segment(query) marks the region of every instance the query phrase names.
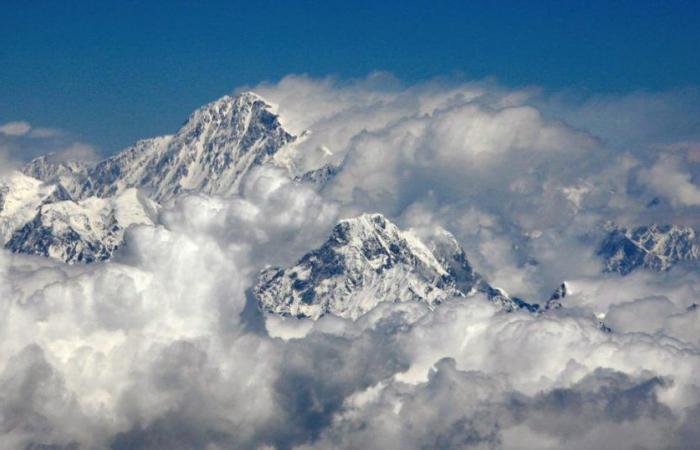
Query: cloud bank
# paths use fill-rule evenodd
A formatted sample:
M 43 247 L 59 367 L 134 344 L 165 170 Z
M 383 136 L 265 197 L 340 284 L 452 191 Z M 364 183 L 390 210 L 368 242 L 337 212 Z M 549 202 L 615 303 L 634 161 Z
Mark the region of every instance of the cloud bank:
M 603 274 L 594 247 L 606 221 L 632 225 L 668 219 L 693 225 L 698 220 L 696 143 L 700 130 L 690 119 L 673 131 L 635 133 L 647 124 L 676 118 L 690 110 L 681 93 L 641 94 L 576 101 L 530 89 L 512 90 L 487 82 L 463 83 L 441 80 L 409 87 L 382 73 L 354 82 L 293 76 L 254 89 L 275 105 L 285 125 L 298 134 L 311 130 L 298 145 L 299 167 L 326 158 L 342 170 L 320 190 L 291 181 L 282 170 L 264 167 L 248 175 L 240 195 L 228 198 L 187 195 L 160 210 L 157 226 L 131 227 L 124 246 L 113 262 L 78 266 L 0 251 L 0 448 L 208 448 L 533 448 L 693 448 L 699 440 L 700 404 L 700 310 L 697 306 L 699 274 L 682 266 L 665 273 Z M 287 265 L 324 240 L 337 219 L 367 211 L 384 213 L 402 225 L 428 229 L 440 224 L 457 236 L 478 270 L 511 293 L 540 300 L 565 279 L 572 289 L 562 309 L 538 316 L 522 312 L 504 313 L 481 296 L 450 300 L 432 312 L 417 304 L 383 304 L 354 322 L 330 316 L 314 321 L 265 318 L 250 301 L 249 289 L 258 271 L 268 265 Z M 29 130 L 10 122 L 0 129 L 4 139 L 25 138 Z M 616 131 L 615 120 L 635 124 Z M 599 327 L 602 316 L 611 333 Z M 647 108 L 663 115 L 640 114 Z

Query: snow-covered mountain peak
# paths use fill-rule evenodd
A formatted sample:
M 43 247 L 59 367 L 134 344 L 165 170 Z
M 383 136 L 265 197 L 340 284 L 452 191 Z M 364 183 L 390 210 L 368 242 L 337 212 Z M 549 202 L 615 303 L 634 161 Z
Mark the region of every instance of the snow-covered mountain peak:
M 142 195 L 135 189 L 128 189 L 110 198 L 90 197 L 79 202 L 70 200 L 58 201 L 41 205 L 33 218 L 14 232 L 5 245 L 11 252 L 48 256 L 70 263 L 82 262 L 86 263 L 110 259 L 114 251 L 121 245 L 125 228 L 135 224 L 153 225 L 157 210 L 157 205 Z
M 39 156 L 33 159 L 23 167 L 22 172 L 28 176 L 49 183 L 56 183 L 67 190 L 72 197 L 78 197 L 83 188 L 82 183 L 86 176 L 91 165 L 85 162 L 73 160 L 66 161 L 54 159 L 53 154 Z
M 271 110 L 271 105 L 258 95 L 252 92 L 243 92 L 234 96 L 226 95 L 200 107 L 191 113 L 184 125 L 179 130 L 178 134 L 202 127 L 210 127 L 227 128 L 238 125 L 248 125 L 258 117 L 264 117 L 271 122 L 276 122 L 280 126 L 277 116 Z
M 107 197 L 129 188 L 140 188 L 148 192 L 153 200 L 160 202 L 167 201 L 179 193 L 191 191 L 217 195 L 228 195 L 237 192 L 242 179 L 251 168 L 269 162 L 276 153 L 296 138 L 283 128 L 277 116 L 271 110 L 271 106 L 255 93 L 245 92 L 234 96 L 225 96 L 197 109 L 174 135 L 142 140 L 84 172 L 75 172 L 80 198 L 92 196 Z
M 124 199 L 133 197 L 136 193 L 124 194 L 135 188 L 156 203 L 167 202 L 177 195 L 189 192 L 226 196 L 238 193 L 242 181 L 252 168 L 270 163 L 278 163 L 273 159 L 279 151 L 295 141 L 296 137 L 284 129 L 272 105 L 253 92 L 243 92 L 234 96 L 226 95 L 195 110 L 175 134 L 141 140 L 114 155 L 96 163 L 63 161 L 50 155 L 36 158 L 26 165 L 17 180 L 0 189 L 0 200 L 6 211 L 0 219 L 0 234 L 5 243 L 11 238 L 13 251 L 65 256 L 71 261 L 90 261 L 108 258 L 117 244 L 114 239 L 121 237 L 121 232 L 111 233 L 112 223 L 100 214 L 125 214 L 125 210 L 136 211 L 133 217 L 114 218 L 121 230 L 127 223 L 142 223 L 144 202 Z M 98 233 L 89 235 L 81 230 L 81 224 L 92 227 L 107 227 Z M 76 200 L 70 203 L 39 209 L 44 203 L 57 203 L 65 200 Z M 65 249 L 76 244 L 73 250 L 46 250 L 48 244 Z M 88 241 L 96 244 L 84 251 L 77 248 Z M 108 240 L 101 246 L 95 242 L 101 236 Z M 69 215 L 77 216 L 78 223 L 69 222 Z M 112 199 L 108 203 L 97 205 L 99 199 Z M 320 174 L 311 180 L 316 183 L 324 174 Z M 93 213 L 100 210 L 99 218 Z
M 364 214 L 358 217 L 341 220 L 333 229 L 328 239 L 321 247 L 306 254 L 293 266 L 287 269 L 269 268 L 262 272 L 253 290 L 260 306 L 265 311 L 288 316 L 317 318 L 328 313 L 354 320 L 384 301 L 402 302 L 413 301 L 422 302 L 432 308 L 451 297 L 463 297 L 474 292 L 483 292 L 491 300 L 499 303 L 507 310 L 533 307 L 517 299 L 512 299 L 502 291 L 492 287 L 472 269 L 462 249 L 451 235 L 443 230 L 437 230 L 434 239 L 422 240 L 411 230 L 403 231 L 381 214 Z
M 337 166 L 331 162 L 328 149 L 299 151 L 295 143 L 304 139 L 304 135 L 299 139 L 284 128 L 279 116 L 275 113 L 276 107 L 255 93 L 247 91 L 234 95 L 226 95 L 193 111 L 177 132 L 171 135 L 145 139 L 95 164 L 55 161 L 49 156 L 36 158 L 23 168 L 25 174 L 43 181 L 62 184 L 75 200 L 92 196 L 109 197 L 130 188 L 141 188 L 154 200 L 161 203 L 168 201 L 179 194 L 189 192 L 227 196 L 238 192 L 243 179 L 251 168 L 269 163 L 286 168 L 292 177 L 321 186 L 337 172 Z
M 30 162 L 26 164 L 22 170 L 23 173 L 34 178 L 45 181 L 50 178 L 85 169 L 88 165 L 84 162 L 73 160 L 61 160 L 55 159 L 52 153 L 33 158 Z
M 344 219 L 339 222 L 332 231 L 330 239 L 339 245 L 343 245 L 366 249 L 373 245 L 378 250 L 384 250 L 383 254 L 387 255 L 396 254 L 400 256 L 410 255 L 420 260 L 425 266 L 433 269 L 436 273 L 443 275 L 447 273 L 427 246 L 410 230 L 403 231 L 381 214 L 366 213 L 357 217 Z
M 15 229 L 25 223 L 33 217 L 41 206 L 48 203 L 69 199 L 70 195 L 58 184 L 46 183 L 17 171 L 13 171 L 0 180 L 0 243 L 4 243 L 8 240 Z

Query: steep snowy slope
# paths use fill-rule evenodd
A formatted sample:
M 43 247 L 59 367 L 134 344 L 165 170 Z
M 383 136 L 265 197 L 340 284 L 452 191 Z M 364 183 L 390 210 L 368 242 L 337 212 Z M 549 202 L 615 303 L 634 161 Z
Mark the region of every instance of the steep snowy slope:
M 80 161 L 54 161 L 51 155 L 44 155 L 33 159 L 21 170 L 24 174 L 39 180 L 52 184 L 59 184 L 69 192 L 72 198 L 78 198 L 83 188 L 83 184 L 86 178 L 90 165 Z
M 534 311 L 538 307 L 509 297 L 502 291 L 492 287 L 473 271 L 461 247 L 447 231 L 440 230 L 426 244 L 411 231 L 403 231 L 380 214 L 365 214 L 355 218 L 343 220 L 335 226 L 328 240 L 319 248 L 303 256 L 296 265 L 288 269 L 270 268 L 262 272 L 253 291 L 262 309 L 277 314 L 316 319 L 327 313 L 354 320 L 383 301 L 405 302 L 412 301 L 426 302 L 432 308 L 450 297 L 462 297 L 480 291 L 508 310 L 523 307 Z
M 51 256 L 70 262 L 88 262 L 107 259 L 119 244 L 124 228 L 131 223 L 147 223 L 145 211 L 151 208 L 133 192 L 125 195 L 131 188 L 137 188 L 154 202 L 166 202 L 179 193 L 194 192 L 215 195 L 235 194 L 245 174 L 253 167 L 268 163 L 280 164 L 273 159 L 276 153 L 296 138 L 283 129 L 276 115 L 271 112 L 271 106 L 255 94 L 247 92 L 234 97 L 225 96 L 196 110 L 175 135 L 146 139 L 94 165 L 80 162 L 55 161 L 50 155 L 36 158 L 23 168 L 24 175 L 17 173 L 8 186 L 0 186 L 0 202 L 5 206 L 0 209 L 0 235 L 13 251 Z M 132 220 L 121 221 L 116 218 L 125 203 L 140 205 L 141 212 Z M 81 202 L 63 202 L 50 206 L 39 206 L 70 199 Z
M 71 187 L 71 191 L 79 198 L 86 198 L 90 196 L 107 197 L 133 187 L 140 188 L 147 192 L 154 201 L 163 202 L 180 193 L 189 191 L 217 195 L 228 195 L 236 192 L 243 177 L 252 167 L 270 162 L 279 150 L 296 138 L 283 129 L 276 115 L 271 112 L 271 106 L 254 93 L 246 92 L 233 97 L 225 96 L 196 110 L 175 135 L 145 139 L 90 168 L 77 164 L 51 164 L 39 157 L 24 168 L 25 173 L 49 182 L 61 178 L 62 184 Z M 72 177 L 71 182 L 62 179 Z
M 41 205 L 57 201 L 69 199 L 70 195 L 59 185 L 46 183 L 18 172 L 12 172 L 0 181 L 0 242 L 5 243 L 11 236 L 13 231 L 34 217 Z
M 122 242 L 124 231 L 131 224 L 145 224 L 152 225 L 157 207 L 155 203 L 143 197 L 134 189 L 128 189 L 116 196 L 107 199 L 92 197 L 78 202 L 67 200 L 42 205 L 32 219 L 14 232 L 5 247 L 16 253 L 42 255 L 62 260 L 69 263 L 103 261 L 109 259 Z

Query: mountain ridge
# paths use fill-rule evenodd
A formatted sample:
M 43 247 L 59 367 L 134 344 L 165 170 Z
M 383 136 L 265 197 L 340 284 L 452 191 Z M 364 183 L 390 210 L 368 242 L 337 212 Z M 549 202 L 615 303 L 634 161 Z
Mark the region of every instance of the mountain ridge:
M 77 202 L 69 199 L 42 205 L 32 219 L 13 232 L 4 247 L 15 253 L 31 254 L 51 257 L 69 263 L 88 263 L 108 260 L 121 245 L 125 230 L 132 225 L 153 225 L 157 209 L 156 204 L 140 195 L 135 189 L 129 189 L 115 196 L 108 198 L 91 197 Z
M 157 204 L 167 203 L 178 195 L 190 192 L 226 196 L 237 193 L 242 180 L 253 167 L 276 163 L 274 156 L 282 148 L 295 141 L 296 137 L 285 130 L 270 104 L 255 93 L 243 92 L 234 96 L 225 95 L 193 111 L 175 134 L 143 139 L 115 154 L 93 164 L 77 161 L 63 161 L 49 154 L 35 158 L 22 168 L 22 182 L 16 182 L 14 188 L 6 187 L 0 192 L 3 207 L 16 194 L 30 198 L 39 187 L 47 192 L 42 199 L 26 207 L 21 215 L 0 214 L 0 229 L 5 246 L 13 252 L 37 254 L 56 257 L 67 262 L 91 262 L 109 259 L 120 243 L 112 241 L 123 236 L 123 223 L 117 226 L 118 232 L 110 232 L 115 224 L 102 220 L 91 220 L 96 212 L 86 205 L 95 204 L 97 198 L 105 199 L 118 198 L 131 189 L 138 189 Z M 65 214 L 68 209 L 85 224 L 105 229 L 79 232 L 80 227 L 69 226 L 70 218 Z M 74 202 L 41 211 L 40 204 L 67 201 Z M 297 182 L 316 183 L 313 175 Z M 97 236 L 101 236 L 109 242 L 100 243 Z M 83 254 L 75 248 L 85 248 Z M 57 193 L 50 197 L 49 192 Z
M 190 191 L 213 195 L 229 195 L 236 192 L 243 177 L 251 168 L 271 161 L 274 154 L 297 138 L 285 130 L 267 102 L 253 92 L 244 92 L 234 96 L 226 95 L 195 110 L 175 134 L 143 139 L 90 167 L 76 162 L 50 163 L 45 156 L 36 158 L 25 166 L 24 173 L 47 182 L 58 182 L 68 187 L 74 197 L 81 199 L 92 196 L 105 197 L 114 195 L 128 188 L 139 188 L 148 191 L 152 199 L 161 203 L 170 200 L 176 195 Z

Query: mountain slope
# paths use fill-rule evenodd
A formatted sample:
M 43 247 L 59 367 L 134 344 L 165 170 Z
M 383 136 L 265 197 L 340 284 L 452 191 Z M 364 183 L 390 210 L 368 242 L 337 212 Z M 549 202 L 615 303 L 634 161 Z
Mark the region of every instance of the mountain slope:
M 110 259 L 114 251 L 121 245 L 125 229 L 134 224 L 145 224 L 152 225 L 156 209 L 155 204 L 139 195 L 135 189 L 129 189 L 114 197 L 107 199 L 93 197 L 77 202 L 69 200 L 45 204 L 40 207 L 34 218 L 15 231 L 4 246 L 15 253 L 41 255 L 56 258 L 68 263 L 104 261 Z
M 288 269 L 270 268 L 262 271 L 253 291 L 259 305 L 265 311 L 288 316 L 318 318 L 328 313 L 354 320 L 383 301 L 403 302 L 412 301 L 424 302 L 432 308 L 451 297 L 462 297 L 480 291 L 508 310 L 523 307 L 536 310 L 536 306 L 509 297 L 502 291 L 492 287 L 474 272 L 460 246 L 448 232 L 441 230 L 426 244 L 410 231 L 403 231 L 380 214 L 365 214 L 358 217 L 341 221 L 334 228 L 328 240 L 319 248 L 303 256 L 296 265 Z
M 321 188 L 325 186 L 333 177 L 339 173 L 340 169 L 339 167 L 331 164 L 326 164 L 317 169 L 311 170 L 295 177 L 295 181 L 315 185 Z
M 56 161 L 50 155 L 35 158 L 22 169 L 24 174 L 16 173 L 11 184 L 17 187 L 0 186 L 0 231 L 3 241 L 12 251 L 50 256 L 69 262 L 89 262 L 108 259 L 120 243 L 124 228 L 131 223 L 146 223 L 147 208 L 134 192 L 127 195 L 131 203 L 145 206 L 133 221 L 119 221 L 115 217 L 129 189 L 138 188 L 155 202 L 166 202 L 181 193 L 192 192 L 224 196 L 236 193 L 243 178 L 252 167 L 274 162 L 275 153 L 296 138 L 283 129 L 278 118 L 271 110 L 271 106 L 255 94 L 247 92 L 234 97 L 225 96 L 196 110 L 175 135 L 141 140 L 132 146 L 92 166 L 85 163 Z M 64 202 L 73 199 L 80 202 Z
M 61 185 L 46 183 L 18 172 L 12 172 L 0 181 L 0 242 L 4 244 L 11 236 L 13 231 L 33 218 L 42 205 L 58 201 L 70 199 L 70 195 Z
M 651 225 L 649 226 L 641 226 L 633 229 L 619 228 L 613 228 L 605 238 L 598 249 L 598 254 L 604 259 L 604 271 L 615 272 L 626 275 L 638 268 L 643 268 L 658 271 L 666 271 L 679 262 L 697 260 L 700 256 L 700 246 L 695 232 L 692 228 L 669 225 Z
M 84 198 L 92 196 L 107 197 L 133 187 L 144 189 L 154 201 L 162 202 L 167 201 L 179 193 L 191 191 L 212 195 L 228 195 L 236 192 L 243 177 L 251 168 L 271 161 L 276 152 L 296 138 L 282 128 L 278 118 L 271 110 L 271 106 L 254 93 L 246 92 L 233 97 L 225 96 L 196 110 L 175 135 L 145 139 L 88 169 L 79 164 L 60 164 L 50 163 L 44 158 L 37 158 L 24 168 L 25 173 L 46 181 L 63 179 L 62 184 L 70 187 L 75 197 Z
M 52 155 L 44 155 L 35 158 L 25 165 L 22 172 L 26 175 L 50 184 L 58 184 L 64 187 L 70 194 L 72 198 L 78 198 L 83 188 L 82 184 L 86 178 L 90 165 L 80 161 L 57 161 L 53 160 Z
M 283 129 L 275 115 L 269 110 L 270 106 L 255 94 L 245 93 L 234 97 L 226 96 L 195 111 L 181 129 L 171 138 L 158 138 L 140 143 L 130 149 L 98 164 L 91 173 L 87 191 L 99 196 L 110 195 L 128 187 L 139 187 L 151 191 L 153 200 L 164 201 L 181 192 L 192 191 L 208 194 L 227 195 L 235 192 L 243 176 L 253 166 L 264 164 L 283 146 L 295 138 Z

